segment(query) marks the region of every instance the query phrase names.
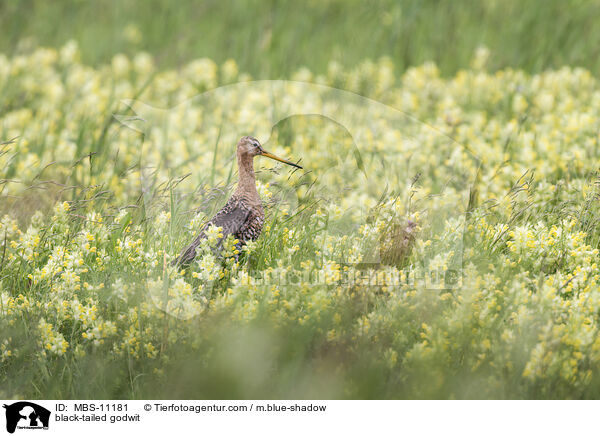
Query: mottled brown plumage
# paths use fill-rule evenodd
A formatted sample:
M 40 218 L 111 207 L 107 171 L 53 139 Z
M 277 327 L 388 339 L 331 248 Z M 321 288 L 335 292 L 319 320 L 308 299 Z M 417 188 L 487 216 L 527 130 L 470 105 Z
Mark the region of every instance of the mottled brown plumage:
M 230 234 L 240 241 L 239 244 L 240 248 L 247 241 L 257 239 L 260 235 L 264 221 L 264 210 L 257 190 L 253 162 L 255 156 L 266 156 L 279 161 L 298 168 L 303 168 L 296 164 L 278 157 L 264 150 L 258 140 L 250 136 L 246 136 L 241 138 L 237 145 L 237 158 L 239 174 L 238 186 L 223 208 L 205 225 L 200 233 L 192 243 L 184 249 L 180 256 L 173 262 L 177 264 L 187 264 L 195 258 L 197 248 L 206 236 L 206 230 L 211 226 L 222 227 L 223 240 Z

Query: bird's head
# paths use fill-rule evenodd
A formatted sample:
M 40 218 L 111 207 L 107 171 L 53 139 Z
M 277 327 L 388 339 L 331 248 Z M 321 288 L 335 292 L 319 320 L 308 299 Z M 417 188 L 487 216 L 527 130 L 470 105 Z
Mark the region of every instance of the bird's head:
M 237 145 L 237 154 L 241 157 L 249 156 L 253 158 L 255 156 L 265 156 L 278 161 L 292 166 L 297 168 L 302 169 L 302 167 L 292 162 L 279 157 L 265 150 L 264 149 L 258 140 L 250 136 L 245 136 L 240 139 Z

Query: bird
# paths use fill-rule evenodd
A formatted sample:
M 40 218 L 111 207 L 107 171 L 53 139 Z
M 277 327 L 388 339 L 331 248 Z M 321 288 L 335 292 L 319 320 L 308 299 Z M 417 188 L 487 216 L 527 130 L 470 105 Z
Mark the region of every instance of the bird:
M 254 241 L 260 236 L 264 222 L 264 211 L 261 200 L 256 187 L 256 178 L 253 165 L 255 156 L 264 156 L 286 164 L 299 169 L 303 169 L 303 167 L 295 163 L 277 156 L 265 150 L 258 140 L 251 136 L 244 136 L 238 142 L 236 148 L 238 171 L 238 181 L 236 189 L 223 207 L 205 224 L 197 237 L 189 244 L 173 262 L 174 265 L 188 265 L 195 257 L 197 248 L 203 239 L 207 238 L 206 231 L 212 226 L 220 227 L 222 231 L 222 241 L 231 235 L 238 240 L 238 249 L 248 241 Z

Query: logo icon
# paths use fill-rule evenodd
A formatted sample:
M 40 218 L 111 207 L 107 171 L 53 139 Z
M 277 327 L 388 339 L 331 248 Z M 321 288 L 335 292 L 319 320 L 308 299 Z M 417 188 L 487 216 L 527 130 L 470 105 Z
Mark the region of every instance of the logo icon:
M 21 401 L 8 405 L 2 405 L 6 410 L 6 428 L 9 433 L 14 433 L 16 428 L 23 429 L 48 429 L 50 415 L 50 411 L 43 407 L 31 402 Z

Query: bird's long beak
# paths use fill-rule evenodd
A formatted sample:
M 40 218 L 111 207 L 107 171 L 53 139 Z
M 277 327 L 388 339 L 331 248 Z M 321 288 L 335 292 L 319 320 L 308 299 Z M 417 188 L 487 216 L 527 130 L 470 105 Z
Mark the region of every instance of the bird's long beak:
M 278 161 L 289 165 L 300 169 L 303 169 L 303 167 L 296 164 L 292 162 L 279 157 L 271 153 L 264 150 L 261 153 L 262 156 L 265 156 Z

